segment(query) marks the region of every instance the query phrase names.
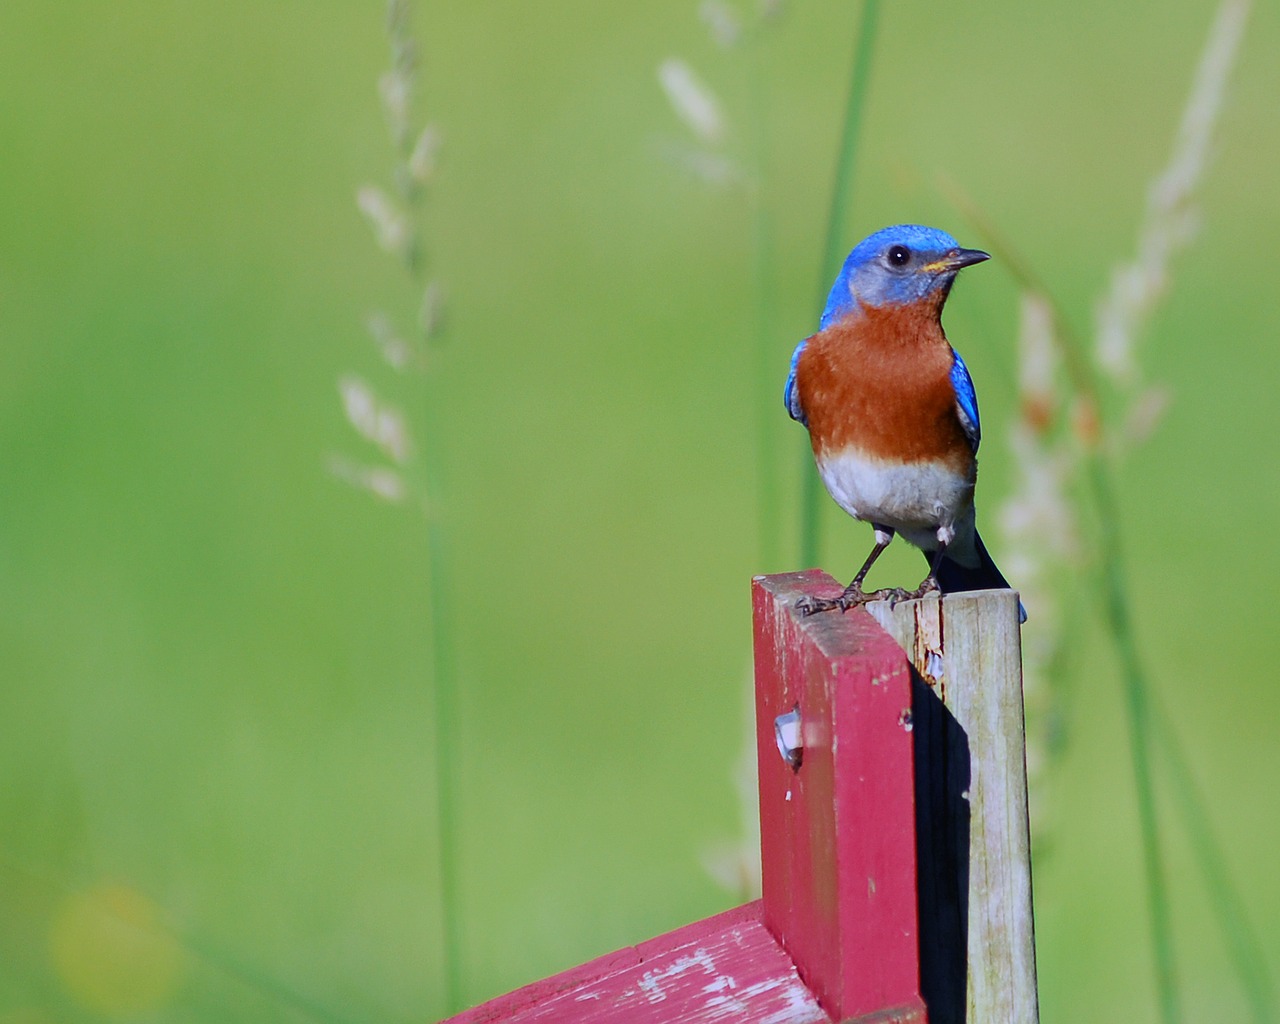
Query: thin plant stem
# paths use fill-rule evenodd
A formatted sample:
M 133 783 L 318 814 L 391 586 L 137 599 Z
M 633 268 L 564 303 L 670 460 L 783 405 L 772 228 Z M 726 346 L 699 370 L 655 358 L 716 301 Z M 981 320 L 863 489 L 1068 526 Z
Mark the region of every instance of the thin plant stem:
M 1160 850 L 1159 829 L 1151 763 L 1151 717 L 1147 673 L 1137 648 L 1118 521 L 1118 510 L 1111 470 L 1095 438 L 1085 438 L 1084 469 L 1097 517 L 1100 574 L 1105 624 L 1120 667 L 1129 724 L 1132 764 L 1138 808 L 1146 891 L 1159 1004 L 1163 1024 L 1175 1024 L 1180 1018 L 1166 882 Z M 1053 314 L 1056 340 L 1075 393 L 1092 418 L 1100 407 L 1098 379 L 1083 345 L 1059 307 L 1029 265 L 962 191 L 944 180 L 944 189 L 963 214 L 989 238 L 1019 285 L 1045 298 Z
M 1134 648 L 1117 538 L 1106 544 L 1107 533 L 1115 537 L 1115 506 L 1109 478 L 1100 453 L 1094 452 L 1089 463 L 1104 536 L 1101 555 L 1108 580 L 1109 618 L 1118 652 L 1123 641 L 1125 670 L 1130 693 L 1135 679 L 1144 748 L 1147 738 L 1154 736 L 1168 761 L 1172 775 L 1170 782 L 1201 873 L 1233 963 L 1258 1024 L 1276 1020 L 1280 1014 L 1259 941 L 1249 924 L 1242 901 L 1226 867 L 1220 846 L 1207 824 L 1208 815 L 1172 726 L 1149 701 L 1145 674 Z M 1075 389 L 1092 403 L 1096 377 L 1057 305 L 1048 299 L 1054 312 L 1060 346 Z M 1013 251 L 998 246 L 1020 285 L 1048 298 L 1042 284 Z M 1152 907 L 1153 929 L 1169 929 L 1167 914 Z M 1149 901 L 1163 903 L 1163 880 L 1149 886 Z M 1149 780 L 1150 771 L 1144 768 L 1141 774 Z M 986 227 L 988 237 L 999 238 Z M 1144 827 L 1144 846 L 1149 834 Z
M 445 1001 L 450 1014 L 463 1009 L 463 976 L 461 963 L 464 938 L 459 903 L 458 829 L 456 793 L 458 720 L 456 694 L 456 664 L 451 606 L 452 582 L 447 526 L 441 513 L 445 506 L 442 460 L 424 452 L 421 464 L 427 493 L 425 513 L 428 550 L 429 601 L 435 705 L 433 727 L 434 735 L 438 864 L 445 984 Z M 440 434 L 434 430 L 438 416 L 438 402 L 428 393 L 423 413 L 428 439 L 438 442 Z
M 759 409 L 757 413 L 758 541 L 759 557 L 765 572 L 778 565 L 781 534 L 779 469 L 774 439 L 777 408 L 780 403 L 773 327 L 774 291 L 771 272 L 775 253 L 774 230 L 767 202 L 767 126 L 765 122 L 765 93 L 759 51 L 766 34 L 757 27 L 745 41 L 746 79 L 754 172 L 749 187 L 753 227 L 753 271 L 756 298 L 756 347 Z
M 1133 772 L 1137 799 L 1160 1018 L 1165 1024 L 1176 1024 L 1180 1017 L 1166 882 L 1160 848 L 1159 827 L 1153 783 L 1150 746 L 1151 720 L 1147 675 L 1136 645 L 1117 521 L 1118 510 L 1111 479 L 1100 453 L 1094 450 L 1088 459 L 1088 475 L 1099 519 L 1099 548 L 1106 624 L 1119 662 L 1128 715 Z
M 448 504 L 443 442 L 446 427 L 440 404 L 437 364 L 427 378 L 421 412 L 423 446 L 419 462 L 428 554 L 428 613 L 432 653 L 432 677 L 435 705 L 432 725 L 436 800 L 438 874 L 444 964 L 445 1000 L 449 1014 L 464 1009 L 462 954 L 464 944 L 462 917 L 460 911 L 457 802 L 458 742 L 459 721 L 457 704 L 455 635 L 452 614 L 453 582 L 446 511 Z M 428 269 L 421 255 L 420 230 L 413 232 L 415 258 L 406 260 L 406 268 L 418 294 L 423 295 L 431 282 Z M 426 324 L 420 324 L 419 343 L 425 352 L 439 338 L 432 338 Z M 420 215 L 422 204 L 421 193 L 406 191 L 404 200 Z
M 938 177 L 938 187 L 965 219 L 987 239 L 993 251 L 998 252 L 1000 262 L 1020 287 L 1043 298 L 1052 312 L 1055 337 L 1075 394 L 1091 406 L 1095 406 L 1100 389 L 1095 372 L 1083 344 L 1062 307 L 1030 264 L 992 220 L 952 178 L 944 174 Z
M 1249 924 L 1239 892 L 1233 883 L 1210 825 L 1204 802 L 1170 721 L 1157 706 L 1153 706 L 1151 718 L 1154 736 L 1169 766 L 1171 785 L 1214 910 L 1250 1006 L 1255 1024 L 1266 1024 L 1280 1019 L 1280 1011 L 1257 936 Z
M 819 308 L 824 304 L 833 269 L 842 254 L 849 209 L 852 203 L 854 176 L 869 83 L 880 0 L 863 0 L 857 31 L 846 107 L 827 223 L 827 231 L 823 254 Z M 822 489 L 818 475 L 810 471 L 805 473 L 800 512 L 800 564 L 805 567 L 815 566 L 818 561 L 820 545 L 820 519 L 819 512 Z
M 436 832 L 445 1012 L 455 1013 L 464 1007 L 462 958 L 464 939 L 460 902 L 460 884 L 458 803 L 459 729 L 455 636 L 452 609 L 454 592 L 447 515 L 449 505 L 445 465 L 447 422 L 441 407 L 442 387 L 436 360 L 426 360 L 440 339 L 427 305 L 433 286 L 425 245 L 426 181 L 415 179 L 412 154 L 415 146 L 409 113 L 410 99 L 396 109 L 392 134 L 396 157 L 394 179 L 409 222 L 406 242 L 400 251 L 401 261 L 419 309 L 416 321 L 419 354 L 428 367 L 419 411 L 421 444 L 415 466 L 427 540 L 428 614 L 431 649 L 431 679 L 434 701 L 431 742 L 434 753 Z M 393 70 L 408 79 L 404 92 L 411 93 L 416 79 L 418 49 L 412 35 L 413 0 L 388 0 L 388 28 L 392 45 Z
M 355 1024 L 352 1020 L 307 997 L 255 967 L 239 961 L 208 943 L 171 930 L 171 934 L 180 939 L 187 950 L 196 954 L 227 977 L 249 989 L 268 997 L 295 1016 L 307 1018 L 320 1024 Z
M 1155 711 L 1146 671 L 1137 647 L 1120 534 L 1114 475 L 1106 453 L 1097 373 L 1084 347 L 1055 308 L 1058 330 L 1051 332 L 1057 341 L 1081 407 L 1083 471 L 1096 509 L 1104 617 L 1121 672 L 1128 715 L 1160 1012 L 1164 1024 L 1176 1024 L 1180 1016 L 1167 892 L 1161 855 L 1152 763 L 1152 737 L 1163 742 L 1181 812 L 1228 947 L 1257 1020 L 1274 1019 L 1274 999 L 1258 947 L 1248 927 L 1171 727 L 1154 734 L 1162 723 Z M 1133 385 L 1132 342 L 1162 290 L 1170 258 L 1183 244 L 1192 195 L 1201 177 L 1229 75 L 1248 12 L 1248 0 L 1222 0 L 1201 57 L 1170 161 L 1149 191 L 1147 213 L 1139 234 L 1139 258 L 1119 269 L 1099 317 L 1099 344 L 1094 353 L 1100 368 L 1122 387 Z M 1015 275 L 1021 274 L 1042 297 L 1050 293 L 1034 282 L 1022 261 L 1014 260 Z

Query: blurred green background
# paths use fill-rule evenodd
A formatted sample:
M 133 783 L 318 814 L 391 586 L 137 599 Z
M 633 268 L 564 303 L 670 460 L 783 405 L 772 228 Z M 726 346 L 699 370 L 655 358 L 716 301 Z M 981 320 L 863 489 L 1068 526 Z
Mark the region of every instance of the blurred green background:
M 335 382 L 350 371 L 412 404 L 427 392 L 383 367 L 362 323 L 373 307 L 406 308 L 403 274 L 375 244 L 353 201 L 360 183 L 387 180 L 390 157 L 376 83 L 388 60 L 380 2 L 5 2 L 0 13 L 0 1021 L 425 1021 L 445 1012 L 437 879 L 427 555 L 421 516 L 334 480 L 327 460 L 370 456 L 343 417 Z M 459 691 L 451 788 L 459 805 L 464 997 L 476 1001 L 739 902 L 703 866 L 711 851 L 743 834 L 736 776 L 746 736 L 750 575 L 792 569 L 805 440 L 776 399 L 767 439 L 785 461 L 780 537 L 758 536 L 758 329 L 764 307 L 779 393 L 792 345 L 816 324 L 824 232 L 858 8 L 833 1 L 789 5 L 756 49 L 763 104 L 752 113 L 746 56 L 713 43 L 691 0 L 613 7 L 572 1 L 421 5 L 421 109 L 445 138 L 425 220 L 428 256 L 447 293 L 447 341 L 432 362 L 438 436 L 417 438 L 445 467 Z M 1186 748 L 1273 976 L 1280 958 L 1275 664 L 1280 481 L 1275 470 L 1280 132 L 1280 17 L 1271 3 L 1252 11 L 1202 197 L 1203 226 L 1149 332 L 1142 361 L 1175 398 L 1155 437 L 1124 465 L 1121 493 L 1140 645 Z M 942 173 L 960 185 L 1029 257 L 1085 334 L 1114 261 L 1130 256 L 1148 182 L 1165 161 L 1214 7 L 1211 3 L 886 4 L 877 41 L 847 244 L 888 223 L 921 220 L 983 245 L 937 184 Z M 1124 711 L 1104 636 L 1085 593 L 1068 642 L 1063 755 L 1054 763 L 1035 883 L 1043 1020 L 1156 1019 Z M 1005 435 L 1015 409 L 1017 288 L 998 261 L 965 276 L 946 321 L 981 390 L 985 437 L 980 507 L 994 510 L 1011 486 Z M 748 168 L 763 137 L 762 201 L 777 231 L 762 304 L 748 191 L 693 176 L 679 156 L 692 142 L 658 87 L 655 67 L 672 55 L 688 59 L 724 104 L 723 156 Z M 1165 844 L 1183 996 L 1189 1019 L 1239 1020 L 1246 1007 L 1183 838 Z M 866 554 L 870 534 L 825 506 L 824 567 L 846 578 Z M 892 550 L 877 575 L 917 577 L 918 554 Z

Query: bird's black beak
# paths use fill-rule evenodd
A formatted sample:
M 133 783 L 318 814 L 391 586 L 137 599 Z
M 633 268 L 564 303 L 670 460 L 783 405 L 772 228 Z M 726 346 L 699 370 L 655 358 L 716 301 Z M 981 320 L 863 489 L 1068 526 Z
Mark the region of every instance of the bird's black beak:
M 955 248 L 947 252 L 937 259 L 920 268 L 923 272 L 933 274 L 945 273 L 950 274 L 955 272 L 962 268 L 987 260 L 991 257 L 987 252 L 976 249 Z
M 990 254 L 982 250 L 959 248 L 947 254 L 947 262 L 951 268 L 956 270 L 982 262 L 990 259 Z

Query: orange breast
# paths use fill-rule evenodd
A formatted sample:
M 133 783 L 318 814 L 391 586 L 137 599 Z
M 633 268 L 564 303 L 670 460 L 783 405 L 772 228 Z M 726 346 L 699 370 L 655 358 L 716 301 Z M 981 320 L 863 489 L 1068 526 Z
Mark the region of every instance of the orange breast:
M 939 320 L 940 304 L 922 303 L 907 307 L 865 307 L 809 339 L 797 366 L 797 385 L 816 456 L 853 447 L 869 456 L 906 461 L 941 461 L 961 472 L 972 466 L 972 453 L 958 415 L 951 379 L 952 354 Z

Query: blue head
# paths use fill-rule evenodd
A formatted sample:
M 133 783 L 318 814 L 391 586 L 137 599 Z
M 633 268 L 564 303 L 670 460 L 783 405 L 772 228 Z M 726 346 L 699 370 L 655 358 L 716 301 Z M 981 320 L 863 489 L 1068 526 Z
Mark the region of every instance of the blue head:
M 875 232 L 857 245 L 848 256 L 831 290 L 819 326 L 825 328 L 862 304 L 873 306 L 911 304 L 933 296 L 944 300 L 959 269 L 990 258 L 985 251 L 961 248 L 955 239 L 941 230 L 918 225 L 898 225 Z

